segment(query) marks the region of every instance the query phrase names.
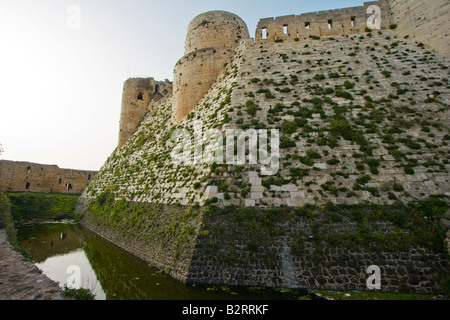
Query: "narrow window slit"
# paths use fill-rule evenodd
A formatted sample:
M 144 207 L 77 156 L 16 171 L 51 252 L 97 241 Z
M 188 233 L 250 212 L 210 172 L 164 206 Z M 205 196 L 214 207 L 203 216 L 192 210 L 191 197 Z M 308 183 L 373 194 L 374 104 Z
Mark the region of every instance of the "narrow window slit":
M 267 40 L 268 35 L 267 30 L 267 28 L 262 28 L 262 38 L 263 40 Z

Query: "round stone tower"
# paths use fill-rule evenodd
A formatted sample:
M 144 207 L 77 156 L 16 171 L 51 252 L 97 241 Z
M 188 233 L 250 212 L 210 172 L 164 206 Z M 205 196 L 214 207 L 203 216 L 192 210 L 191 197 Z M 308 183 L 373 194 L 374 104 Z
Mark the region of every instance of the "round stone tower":
M 147 112 L 153 107 L 153 103 L 158 101 L 165 96 L 169 95 L 172 90 L 172 84 L 167 80 L 163 82 L 154 81 L 154 78 L 131 78 L 125 81 L 123 88 L 122 107 L 120 120 L 119 149 L 123 147 L 128 140 L 136 131 L 140 123 L 144 118 Z
M 210 11 L 202 14 L 193 19 L 188 26 L 185 47 L 185 56 L 179 60 L 174 69 L 173 110 L 175 121 L 179 122 L 187 116 L 195 107 L 208 91 L 217 79 L 220 74 L 224 69 L 224 65 L 230 60 L 234 50 L 239 44 L 241 40 L 250 38 L 248 29 L 244 21 L 236 15 L 228 12 L 220 11 Z

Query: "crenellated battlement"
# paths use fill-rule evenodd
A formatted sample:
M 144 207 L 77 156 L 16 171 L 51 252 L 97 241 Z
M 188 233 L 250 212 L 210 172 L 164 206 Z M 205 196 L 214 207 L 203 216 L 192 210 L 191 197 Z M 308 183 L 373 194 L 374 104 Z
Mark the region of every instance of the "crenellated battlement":
M 367 22 L 373 15 L 378 13 L 373 6 L 377 6 L 380 10 L 378 19 L 380 19 L 381 24 L 380 29 L 387 29 L 391 22 L 391 12 L 390 7 L 387 1 L 382 0 L 364 3 L 362 7 L 356 7 L 307 13 L 297 15 L 293 15 L 261 19 L 257 26 L 255 37 L 255 42 L 268 41 L 296 41 L 313 36 L 332 36 L 350 34 L 355 34 L 364 32 L 367 26 Z

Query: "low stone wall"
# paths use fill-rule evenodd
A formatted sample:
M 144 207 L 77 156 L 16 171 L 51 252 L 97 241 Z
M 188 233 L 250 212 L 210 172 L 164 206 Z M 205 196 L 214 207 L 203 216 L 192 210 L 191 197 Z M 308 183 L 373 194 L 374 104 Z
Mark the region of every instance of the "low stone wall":
M 211 215 L 205 218 L 204 225 L 213 228 L 209 236 L 198 239 L 189 272 L 188 283 L 215 285 L 250 286 L 257 286 L 280 288 L 342 290 L 351 290 L 368 291 L 367 280 L 372 274 L 367 274 L 367 270 L 372 264 L 381 268 L 381 292 L 408 292 L 420 294 L 444 294 L 438 275 L 442 276 L 450 273 L 450 264 L 444 254 L 416 245 L 401 249 L 374 249 L 369 246 L 346 242 L 334 245 L 321 239 L 332 230 L 337 242 L 358 229 L 358 224 L 346 218 L 340 222 L 324 222 L 324 215 L 314 219 L 295 219 L 289 222 L 277 223 L 272 226 L 255 223 L 254 218 L 235 221 L 231 217 Z M 382 221 L 370 224 L 370 228 L 380 231 L 383 237 L 400 231 L 391 223 Z M 255 220 L 264 221 L 261 217 Z
M 144 203 L 118 202 L 107 204 L 94 210 L 88 207 L 88 202 L 82 197 L 76 210 L 85 214 L 80 224 L 118 246 L 171 275 L 175 279 L 185 282 L 188 275 L 188 271 L 194 247 L 196 236 L 199 232 L 201 216 L 198 212 L 185 207 L 171 206 L 162 207 Z M 119 207 L 121 211 L 115 212 Z M 120 217 L 118 212 L 122 213 Z
M 231 207 L 224 209 L 208 207 L 194 209 L 182 206 L 161 207 L 145 204 L 118 202 L 107 204 L 100 210 L 94 208 L 96 213 L 87 211 L 86 201 L 82 197 L 79 210 L 87 212 L 81 222 L 84 226 L 184 283 L 195 284 L 304 289 L 352 290 L 367 291 L 368 269 L 371 265 L 381 268 L 381 292 L 407 292 L 421 294 L 445 294 L 440 281 L 450 274 L 450 264 L 443 246 L 443 239 L 439 240 L 435 233 L 419 232 L 414 228 L 426 230 L 433 227 L 433 219 L 420 218 L 422 213 L 412 213 L 407 218 L 403 207 L 386 214 L 383 207 L 365 207 L 325 209 L 314 208 L 298 209 L 281 208 L 268 210 Z M 112 208 L 125 208 L 122 216 L 116 216 Z M 140 220 L 134 220 L 128 213 L 139 212 Z M 415 227 L 409 226 L 412 220 Z

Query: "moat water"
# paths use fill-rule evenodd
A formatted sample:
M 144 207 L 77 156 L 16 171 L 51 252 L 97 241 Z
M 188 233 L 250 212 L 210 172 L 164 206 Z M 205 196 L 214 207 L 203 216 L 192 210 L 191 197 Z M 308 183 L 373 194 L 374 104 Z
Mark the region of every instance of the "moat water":
M 30 257 L 46 276 L 59 283 L 61 288 L 77 279 L 82 288 L 89 288 L 95 295 L 97 300 L 267 300 L 285 300 L 298 299 L 307 293 L 257 288 L 234 288 L 222 286 L 211 287 L 186 285 L 174 279 L 140 259 L 77 224 L 68 222 L 59 224 L 38 224 L 18 227 L 18 236 L 21 247 L 29 252 Z

